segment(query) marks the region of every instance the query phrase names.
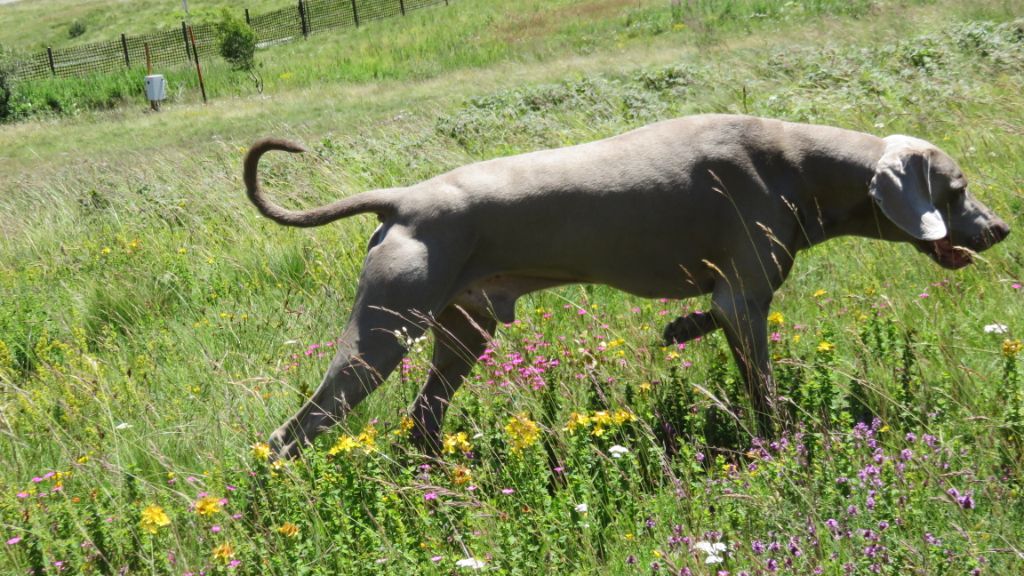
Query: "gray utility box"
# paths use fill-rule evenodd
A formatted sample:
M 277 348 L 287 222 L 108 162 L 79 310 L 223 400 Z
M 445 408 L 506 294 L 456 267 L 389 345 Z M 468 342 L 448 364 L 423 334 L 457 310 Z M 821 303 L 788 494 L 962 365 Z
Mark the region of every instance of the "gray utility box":
M 145 77 L 145 90 L 147 97 L 150 102 L 158 102 L 166 99 L 166 82 L 163 75 L 156 74 L 154 75 L 149 75 Z

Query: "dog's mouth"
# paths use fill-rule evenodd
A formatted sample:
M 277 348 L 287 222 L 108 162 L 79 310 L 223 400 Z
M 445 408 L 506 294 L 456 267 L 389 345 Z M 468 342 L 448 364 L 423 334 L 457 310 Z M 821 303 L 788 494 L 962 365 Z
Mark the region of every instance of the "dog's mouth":
M 918 243 L 918 249 L 923 252 L 927 253 L 934 261 L 945 268 L 954 270 L 962 268 L 974 262 L 973 256 L 974 252 L 970 249 L 962 246 L 954 245 L 948 236 L 941 239 L 933 241 L 923 241 Z

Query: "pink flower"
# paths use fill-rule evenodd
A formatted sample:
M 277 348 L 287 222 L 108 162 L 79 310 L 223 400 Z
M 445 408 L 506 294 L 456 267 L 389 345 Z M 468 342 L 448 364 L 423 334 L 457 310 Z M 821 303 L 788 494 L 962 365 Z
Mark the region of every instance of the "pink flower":
M 218 525 L 215 525 L 211 526 L 210 531 L 213 533 L 217 533 L 221 532 L 222 528 Z
M 429 492 L 424 494 L 424 500 L 429 501 L 437 500 L 438 496 L 435 492 Z
M 16 536 L 7 540 L 6 543 L 7 545 L 12 546 L 19 543 L 22 539 L 20 536 Z
M 512 488 L 504 488 L 500 491 L 505 495 L 510 495 L 514 493 L 516 491 Z

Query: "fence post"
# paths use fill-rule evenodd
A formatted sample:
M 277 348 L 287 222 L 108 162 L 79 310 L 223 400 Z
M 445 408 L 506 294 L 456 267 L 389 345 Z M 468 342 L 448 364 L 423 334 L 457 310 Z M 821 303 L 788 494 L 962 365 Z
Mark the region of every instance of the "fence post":
M 130 68 L 130 61 L 129 56 L 128 47 L 125 34 L 123 32 L 121 35 L 121 40 L 126 68 Z
M 404 4 L 404 0 L 399 0 L 400 10 L 401 15 L 404 16 L 406 15 L 406 12 Z
M 188 61 L 192 62 L 192 57 L 187 28 L 185 21 L 182 21 L 182 32 L 186 55 Z
M 355 0 L 351 0 L 351 4 L 353 12 L 355 26 L 358 28 L 360 24 L 359 23 L 359 19 L 356 2 Z
M 245 18 L 247 25 L 251 25 L 251 21 L 249 9 L 245 7 Z
M 298 8 L 301 24 L 302 33 L 304 38 L 308 38 L 309 34 L 309 27 L 308 20 L 306 12 L 306 8 L 303 0 L 298 0 Z
M 47 52 L 50 69 L 53 76 L 56 76 L 55 65 L 52 47 L 48 47 Z

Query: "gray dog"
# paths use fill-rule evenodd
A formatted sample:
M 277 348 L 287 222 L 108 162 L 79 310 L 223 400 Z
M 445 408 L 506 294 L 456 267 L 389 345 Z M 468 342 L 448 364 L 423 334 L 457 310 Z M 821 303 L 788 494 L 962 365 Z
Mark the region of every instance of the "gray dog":
M 842 129 L 731 115 L 703 115 L 662 122 L 597 142 L 470 164 L 407 188 L 372 190 L 305 211 L 289 211 L 267 200 L 256 177 L 259 159 L 267 150 L 304 151 L 300 145 L 270 138 L 255 143 L 245 159 L 244 177 L 249 197 L 263 215 L 283 225 L 313 227 L 360 213 L 376 213 L 382 224 L 372 236 L 350 318 L 322 383 L 308 402 L 270 437 L 277 455 L 288 458 L 341 418 L 387 378 L 406 352 L 396 333 L 421 334 L 428 324 L 435 334 L 432 372 L 411 408 L 417 440 L 425 450 L 437 450 L 443 416 L 450 399 L 483 350 L 498 321 L 512 322 L 516 300 L 529 292 L 571 283 L 602 283 L 642 297 L 683 298 L 711 294 L 711 313 L 682 317 L 665 328 L 667 341 L 684 341 L 722 327 L 753 402 L 761 435 L 772 435 L 773 387 L 767 344 L 766 319 L 774 293 L 787 277 L 797 251 L 836 236 L 853 235 L 910 243 L 945 268 L 957 269 L 972 263 L 972 254 L 989 248 L 1009 234 L 1009 226 L 968 193 L 966 179 L 954 160 L 930 143 L 906 136 L 879 137 Z

